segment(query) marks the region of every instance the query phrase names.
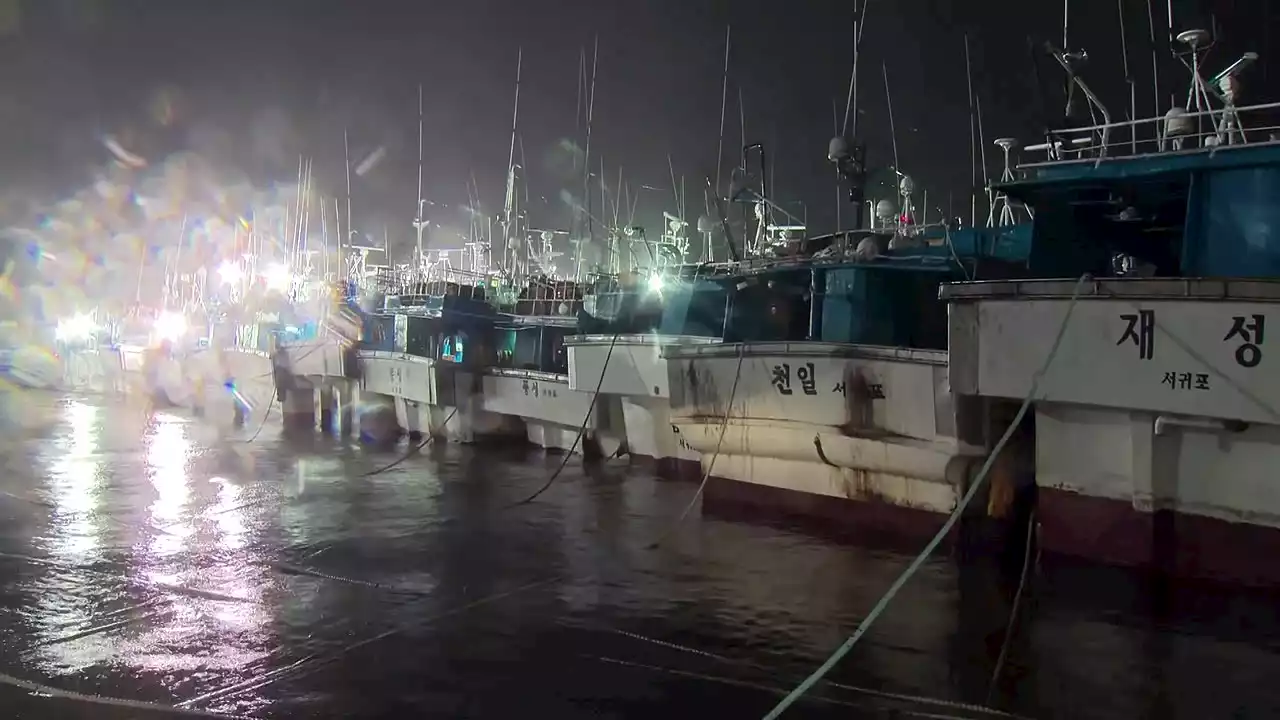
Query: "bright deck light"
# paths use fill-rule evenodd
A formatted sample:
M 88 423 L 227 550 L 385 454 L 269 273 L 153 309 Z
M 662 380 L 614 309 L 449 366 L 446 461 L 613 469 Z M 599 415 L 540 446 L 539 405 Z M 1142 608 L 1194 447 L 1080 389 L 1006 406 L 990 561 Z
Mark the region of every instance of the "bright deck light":
M 284 292 L 289 289 L 293 281 L 293 277 L 288 267 L 283 264 L 276 263 L 270 266 L 263 275 L 266 284 L 269 289 Z
M 91 316 L 83 313 L 79 313 L 71 317 L 60 321 L 55 328 L 55 336 L 58 341 L 74 341 L 88 339 L 93 333 L 96 327 Z
M 659 275 L 655 274 L 648 279 L 648 287 L 651 292 L 658 293 L 662 291 L 664 284 L 663 278 Z
M 187 321 L 182 315 L 169 311 L 164 311 L 156 318 L 154 329 L 159 339 L 172 341 L 181 338 L 187 330 Z
M 224 261 L 220 266 L 218 270 L 219 277 L 222 283 L 226 285 L 232 285 L 240 282 L 243 276 L 243 271 L 239 265 L 230 261 Z

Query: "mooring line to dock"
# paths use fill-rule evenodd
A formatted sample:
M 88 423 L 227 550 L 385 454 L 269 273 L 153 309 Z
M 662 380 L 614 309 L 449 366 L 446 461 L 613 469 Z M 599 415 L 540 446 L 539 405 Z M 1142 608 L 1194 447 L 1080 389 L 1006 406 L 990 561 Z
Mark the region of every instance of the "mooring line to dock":
M 979 714 L 992 718 L 1003 718 L 1009 720 L 1027 720 L 1021 716 L 991 707 L 958 701 L 881 690 L 831 681 L 826 681 L 829 687 L 892 701 L 907 702 Z M 683 653 L 708 658 L 741 669 L 771 673 L 775 670 L 753 662 L 741 660 L 676 643 L 653 638 L 616 628 L 575 621 L 560 621 L 563 626 L 588 631 L 607 632 Z
M 1018 618 L 1021 603 L 1032 564 L 1032 545 L 1036 546 L 1036 553 L 1038 557 L 1040 546 L 1036 539 L 1036 515 L 1033 508 L 1028 519 L 1024 558 L 1019 582 L 1015 595 L 1001 648 L 988 688 L 986 699 L 988 705 L 992 702 L 998 683 L 1002 673 Z
M 409 450 L 399 458 L 392 462 L 384 466 L 374 470 L 363 473 L 360 477 L 372 477 L 383 473 L 395 468 L 411 457 L 415 455 L 429 444 L 435 439 L 435 435 L 431 428 L 428 428 L 427 437 L 415 446 L 411 446 Z M 457 413 L 458 406 L 455 405 L 453 409 L 440 426 L 442 430 L 447 430 L 447 425 Z
M 422 596 L 430 595 L 432 591 L 398 587 L 372 581 L 330 574 L 317 569 L 280 561 L 271 561 L 263 564 L 281 573 L 312 577 L 345 584 L 360 586 L 407 595 Z
M 1043 364 L 1032 378 L 1031 385 L 1016 414 L 984 462 L 969 488 L 937 533 L 894 582 L 863 620 L 854 632 L 826 661 L 784 698 L 765 716 L 764 720 L 775 720 L 835 667 L 866 633 L 906 583 L 919 569 L 950 532 L 984 483 L 996 459 L 1007 444 L 1039 393 L 1040 383 L 1056 358 L 1082 291 L 1091 276 L 1087 274 L 1081 277 L 1076 284 L 1056 335 Z
M 301 677 L 350 653 L 361 648 L 407 631 L 421 629 L 448 617 L 462 614 L 481 606 L 490 604 L 549 585 L 566 578 L 564 574 L 559 574 L 507 590 L 495 593 L 435 614 L 419 623 L 394 628 L 363 639 L 325 655 L 312 652 L 287 666 L 269 671 L 255 678 L 248 679 L 179 703 L 180 708 L 212 700 L 226 700 L 247 691 L 261 688 L 277 681 Z M 230 717 L 211 713 L 214 717 Z M 400 606 L 408 605 L 411 601 L 407 601 Z
M 778 696 L 783 695 L 788 691 L 784 688 L 752 681 L 642 663 L 603 656 L 583 655 L 583 657 L 609 664 L 654 672 L 746 689 L 750 689 Z M 938 712 L 930 712 L 905 708 L 874 708 L 886 710 L 892 717 L 904 717 L 927 718 L 938 720 L 968 720 L 973 716 Z M 859 709 L 873 709 L 873 704 L 823 696 L 810 696 L 808 700 L 819 703 Z
M 216 718 L 222 720 L 253 720 L 248 716 L 236 715 L 149 702 L 87 694 L 55 688 L 47 685 L 21 679 L 4 673 L 0 673 L 0 683 L 46 697 L 135 710 L 193 717 Z
M 671 537 L 687 517 L 694 506 L 702 496 L 713 471 L 714 465 L 720 453 L 739 385 L 745 354 L 745 343 L 739 343 L 738 358 L 730 393 L 726 405 L 724 415 L 721 422 L 715 449 L 707 463 L 703 476 L 696 491 L 678 517 L 667 530 L 646 548 L 652 550 L 658 548 Z
M 277 395 L 273 393 L 259 425 L 253 434 L 248 438 L 241 441 L 247 445 L 255 441 L 262 431 L 278 399 Z M 233 397 L 233 400 L 237 399 Z
M 573 454 L 579 445 L 594 414 L 611 358 L 621 333 L 615 332 L 608 348 L 592 398 L 574 441 L 562 459 L 561 463 L 540 488 L 529 496 L 500 508 L 500 510 L 505 510 L 531 503 L 550 488 L 562 473 Z

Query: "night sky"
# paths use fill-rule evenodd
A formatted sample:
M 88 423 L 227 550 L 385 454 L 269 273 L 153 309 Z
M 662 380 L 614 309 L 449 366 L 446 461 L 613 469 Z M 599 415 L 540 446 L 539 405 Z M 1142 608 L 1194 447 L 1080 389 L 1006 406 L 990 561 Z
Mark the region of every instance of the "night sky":
M 418 83 L 425 91 L 424 195 L 434 221 L 458 225 L 473 176 L 484 208 L 495 213 L 502 206 L 518 48 L 524 51 L 517 158 L 527 169 L 533 225 L 568 225 L 563 196 L 582 194 L 571 150 L 584 142 L 577 113 L 580 59 L 599 44 L 591 153 L 594 172 L 603 158 L 606 186 L 614 193 L 619 171 L 633 198 L 639 194 L 637 222 L 647 222 L 675 206 L 668 160 L 685 183 L 689 221 L 702 214 L 704 178 L 716 172 L 725 27 L 733 27 L 723 172 L 731 170 L 743 143 L 738 96 L 748 142 L 765 142 L 772 162 L 774 200 L 821 231 L 834 228 L 838 193 L 825 151 L 834 130 L 833 106 L 843 115 L 852 51 L 853 3 L 823 0 L 765 1 L 650 0 L 628 3 L 599 0 L 469 0 L 465 2 L 385 0 L 0 0 L 0 85 L 0 188 L 8 214 L 21 213 L 13 198 L 57 199 L 111 161 L 101 139 L 108 134 L 148 159 L 189 150 L 260 185 L 294 182 L 299 154 L 314 158 L 317 189 L 325 196 L 343 196 L 343 129 L 348 131 L 353 166 L 384 146 L 385 155 L 353 183 L 355 228 L 380 237 L 386 225 L 394 244 L 408 247 L 416 195 Z M 975 91 L 981 100 L 989 173 L 1000 172 L 994 138 L 1008 134 L 1033 142 L 1046 120 L 1036 93 L 1027 40 L 1062 40 L 1062 4 L 1021 0 L 870 0 L 859 71 L 858 132 L 867 142 L 872 167 L 894 164 L 883 71 L 887 66 L 901 167 L 929 192 L 929 214 L 968 215 L 971 170 L 964 37 L 969 35 Z M 1204 27 L 1211 12 L 1225 34 L 1210 63 L 1214 71 L 1251 47 L 1264 55 L 1246 81 L 1246 103 L 1265 102 L 1275 59 L 1267 56 L 1276 13 L 1266 13 L 1268 0 L 1177 3 L 1177 12 Z M 1118 119 L 1128 112 L 1116 0 L 1071 2 L 1071 41 L 1092 55 L 1087 77 Z M 1122 0 L 1139 115 L 1151 116 L 1154 102 L 1146 2 Z M 1163 0 L 1154 7 L 1163 97 L 1185 93 L 1187 74 L 1168 56 Z M 1044 114 L 1062 116 L 1062 72 L 1049 60 L 1041 64 Z

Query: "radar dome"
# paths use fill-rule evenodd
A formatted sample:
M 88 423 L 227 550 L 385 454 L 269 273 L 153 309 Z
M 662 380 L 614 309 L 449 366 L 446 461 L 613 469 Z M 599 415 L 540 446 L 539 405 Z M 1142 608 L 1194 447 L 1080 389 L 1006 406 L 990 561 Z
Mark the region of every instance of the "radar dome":
M 875 214 L 878 220 L 885 222 L 892 220 L 896 216 L 897 212 L 892 202 L 886 199 L 882 199 L 876 203 L 875 210 Z
M 914 181 L 908 176 L 903 175 L 901 178 L 899 184 L 899 190 L 901 195 L 908 196 L 912 194 L 914 190 Z
M 833 162 L 837 162 L 849 157 L 849 151 L 848 142 L 843 136 L 838 136 L 831 139 L 829 143 L 828 156 L 829 161 Z
M 880 253 L 879 245 L 873 237 L 864 237 L 858 244 L 854 252 L 855 259 L 861 261 L 867 261 L 875 259 Z
M 1187 111 L 1180 107 L 1173 107 L 1168 110 L 1165 115 L 1165 133 L 1167 136 L 1186 135 L 1194 133 L 1194 124 L 1191 118 L 1187 116 Z
M 697 224 L 698 233 L 707 234 L 714 232 L 715 222 L 708 216 L 704 215 L 699 217 Z

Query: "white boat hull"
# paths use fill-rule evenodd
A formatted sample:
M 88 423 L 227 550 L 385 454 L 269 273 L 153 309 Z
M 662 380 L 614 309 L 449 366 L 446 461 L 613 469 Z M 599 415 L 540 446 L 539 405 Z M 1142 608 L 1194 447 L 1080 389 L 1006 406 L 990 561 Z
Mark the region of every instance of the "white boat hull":
M 744 345 L 673 348 L 668 353 L 671 393 L 671 419 L 684 443 L 700 454 L 703 473 L 708 473 L 707 502 L 789 514 L 828 515 L 863 527 L 850 529 L 918 535 L 934 532 L 957 505 L 977 454 L 956 441 L 947 378 L 946 353 L 818 343 L 761 343 Z

